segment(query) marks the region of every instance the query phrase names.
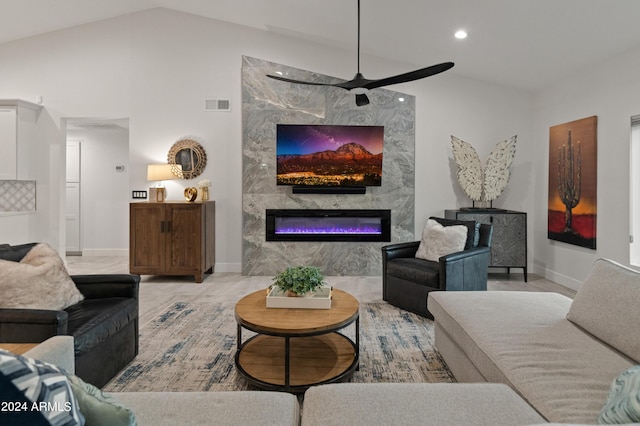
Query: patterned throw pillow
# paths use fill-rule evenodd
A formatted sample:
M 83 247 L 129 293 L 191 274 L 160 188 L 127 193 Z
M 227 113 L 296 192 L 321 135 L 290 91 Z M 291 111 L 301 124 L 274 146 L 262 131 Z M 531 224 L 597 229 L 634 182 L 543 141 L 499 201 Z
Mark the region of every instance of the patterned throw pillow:
M 614 381 L 611 386 L 607 402 L 600 413 L 598 420 L 598 424 L 623 424 L 640 422 L 640 364 L 623 371 Z
M 72 426 L 77 425 L 84 425 L 84 418 L 81 413 L 64 370 L 51 364 L 31 359 L 0 349 L 0 391 L 2 407 L 0 411 L 0 424 L 22 424 L 29 425 L 44 424 Z

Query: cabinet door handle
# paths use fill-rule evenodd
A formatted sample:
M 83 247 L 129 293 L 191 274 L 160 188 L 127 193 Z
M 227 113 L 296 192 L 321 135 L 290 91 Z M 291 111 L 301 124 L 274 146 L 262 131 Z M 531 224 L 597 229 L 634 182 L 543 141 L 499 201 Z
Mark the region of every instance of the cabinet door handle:
M 162 233 L 166 232 L 165 231 L 166 226 L 166 222 L 165 221 L 161 221 L 160 224 L 161 225 L 160 228 L 161 228 L 160 231 Z
M 171 232 L 171 221 L 167 221 L 166 224 L 166 232 L 169 233 Z

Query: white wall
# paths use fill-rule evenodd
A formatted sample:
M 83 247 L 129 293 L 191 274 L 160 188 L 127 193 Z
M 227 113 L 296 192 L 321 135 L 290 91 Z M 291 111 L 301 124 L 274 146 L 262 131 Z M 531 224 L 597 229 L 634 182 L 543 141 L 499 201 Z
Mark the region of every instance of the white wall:
M 213 181 L 212 198 L 216 200 L 216 271 L 240 271 L 242 226 L 241 207 L 241 56 L 246 55 L 342 78 L 351 78 L 355 73 L 355 53 L 289 38 L 271 33 L 162 9 L 155 9 L 0 45 L 0 97 L 31 99 L 43 95 L 45 110 L 58 131 L 48 129 L 46 143 L 64 143 L 65 135 L 60 123 L 62 117 L 130 118 L 129 179 L 130 190 L 147 188 L 146 163 L 166 161 L 167 152 L 175 141 L 185 136 L 196 136 L 207 151 L 208 165 L 203 175 L 192 181 L 172 181 L 166 183 L 170 199 L 180 199 L 183 188 L 205 177 Z M 420 234 L 427 216 L 442 214 L 444 209 L 467 206 L 471 203 L 461 192 L 456 181 L 450 142 L 452 134 L 473 144 L 484 161 L 496 143 L 518 134 L 517 150 L 511 184 L 494 206 L 534 212 L 534 141 L 531 124 L 531 94 L 456 76 L 455 69 L 450 72 L 392 88 L 416 96 L 416 235 Z M 378 78 L 415 69 L 415 65 L 400 64 L 363 56 L 361 69 L 368 78 Z M 204 98 L 221 97 L 231 99 L 231 112 L 203 112 Z M 47 207 L 58 224 L 64 209 L 57 205 Z M 55 228 L 39 231 L 49 236 L 60 231 Z
M 535 96 L 533 125 L 534 133 L 533 144 L 538 148 L 533 150 L 535 169 L 534 215 L 536 232 L 534 242 L 535 272 L 575 289 L 586 276 L 594 260 L 601 257 L 610 258 L 625 265 L 629 265 L 629 209 L 630 117 L 640 114 L 640 79 L 637 74 L 640 67 L 640 50 L 634 50 L 601 64 L 595 65 L 542 91 Z M 594 115 L 598 116 L 597 226 L 597 251 L 549 240 L 546 237 L 549 127 Z

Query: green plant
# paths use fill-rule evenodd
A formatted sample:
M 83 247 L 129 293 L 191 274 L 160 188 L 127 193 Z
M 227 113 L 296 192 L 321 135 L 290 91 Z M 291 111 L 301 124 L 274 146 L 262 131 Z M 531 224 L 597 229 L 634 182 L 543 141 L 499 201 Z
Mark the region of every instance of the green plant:
M 324 284 L 324 278 L 320 271 L 320 268 L 311 266 L 298 266 L 294 267 L 290 267 L 276 275 L 273 279 L 275 285 L 284 291 L 290 291 L 299 295 L 315 290 Z

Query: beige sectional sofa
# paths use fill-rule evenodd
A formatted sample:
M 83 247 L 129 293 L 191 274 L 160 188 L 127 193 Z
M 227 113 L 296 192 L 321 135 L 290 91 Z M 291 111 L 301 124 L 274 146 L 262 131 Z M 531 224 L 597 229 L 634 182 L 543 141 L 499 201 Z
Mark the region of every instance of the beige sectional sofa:
M 605 404 L 611 384 L 621 372 L 640 362 L 640 274 L 612 261 L 601 259 L 596 261 L 593 268 L 573 299 L 554 293 L 520 292 L 443 292 L 431 293 L 428 299 L 428 308 L 435 318 L 435 345 L 456 378 L 460 382 L 494 382 L 508 385 L 550 422 L 595 424 L 601 410 Z
M 292 394 L 260 391 L 225 392 L 156 392 L 116 393 L 112 395 L 135 413 L 138 425 L 206 424 L 211 425 L 377 425 L 401 424 L 514 426 L 553 423 L 595 424 L 607 397 L 612 382 L 621 372 L 640 362 L 640 308 L 640 274 L 610 261 L 598 260 L 574 300 L 555 293 L 519 292 L 431 292 L 428 299 L 429 309 L 435 317 L 436 346 L 458 381 L 479 383 L 423 383 L 331 384 L 312 387 L 305 393 L 303 405 Z M 74 370 L 72 337 L 56 336 L 26 353 L 30 357 L 53 363 L 70 371 Z
M 444 426 L 470 424 L 476 425 L 509 426 L 543 423 L 544 419 L 507 386 L 502 384 L 396 383 L 361 384 L 342 383 L 312 387 L 305 393 L 302 414 L 296 397 L 287 393 L 259 391 L 217 392 L 129 392 L 108 394 L 134 412 L 138 426 L 153 425 L 290 425 L 317 426 L 340 425 L 361 426 L 384 425 L 421 425 Z M 69 336 L 56 336 L 44 342 L 24 355 L 51 363 L 70 371 L 74 370 L 73 338 Z

